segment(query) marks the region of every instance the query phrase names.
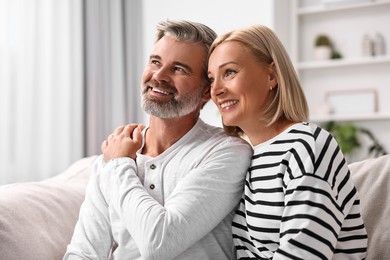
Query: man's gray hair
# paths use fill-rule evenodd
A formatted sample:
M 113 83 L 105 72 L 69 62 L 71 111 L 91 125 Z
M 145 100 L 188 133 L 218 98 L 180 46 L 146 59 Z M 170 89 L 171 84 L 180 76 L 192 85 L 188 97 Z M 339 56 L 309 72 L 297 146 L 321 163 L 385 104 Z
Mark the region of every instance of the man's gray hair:
M 217 35 L 212 29 L 205 25 L 200 23 L 182 20 L 165 20 L 167 21 L 162 21 L 157 24 L 157 29 L 156 42 L 160 40 L 165 35 L 173 37 L 179 41 L 195 43 L 200 43 L 204 45 L 206 49 L 207 53 L 210 47 Z
M 156 42 L 165 36 L 174 37 L 177 41 L 201 44 L 203 45 L 205 50 L 204 71 L 205 83 L 209 82 L 208 81 L 208 68 L 207 59 L 209 50 L 211 45 L 217 36 L 217 35 L 212 29 L 205 25 L 200 23 L 190 21 L 182 20 L 165 20 L 167 21 L 162 21 L 157 24 Z

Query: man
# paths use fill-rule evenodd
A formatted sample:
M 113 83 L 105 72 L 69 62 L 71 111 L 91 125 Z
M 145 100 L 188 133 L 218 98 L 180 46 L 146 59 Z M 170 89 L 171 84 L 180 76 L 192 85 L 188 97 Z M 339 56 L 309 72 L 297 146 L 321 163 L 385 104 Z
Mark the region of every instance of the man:
M 206 125 L 199 117 L 200 109 L 210 98 L 207 70 L 207 61 L 208 49 L 216 35 L 211 29 L 201 24 L 184 21 L 166 21 L 159 24 L 157 28 L 157 39 L 142 77 L 142 108 L 150 115 L 148 128 L 134 124 L 117 128 L 102 145 L 103 156 L 97 159 L 71 243 L 64 259 L 106 259 L 110 254 L 115 259 L 232 259 L 234 255 L 231 233 L 232 213 L 238 203 L 243 190 L 243 181 L 253 152 L 248 144 L 240 139 L 226 136 L 222 129 Z

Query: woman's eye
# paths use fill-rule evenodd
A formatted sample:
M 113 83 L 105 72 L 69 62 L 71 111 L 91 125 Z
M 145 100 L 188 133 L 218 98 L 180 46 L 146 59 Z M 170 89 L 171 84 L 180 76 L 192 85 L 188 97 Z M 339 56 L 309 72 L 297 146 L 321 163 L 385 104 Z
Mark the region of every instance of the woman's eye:
M 231 69 L 227 69 L 225 73 L 225 76 L 230 76 L 235 74 L 237 72 Z
M 215 79 L 211 77 L 209 77 L 208 80 L 209 84 L 215 83 L 214 82 Z

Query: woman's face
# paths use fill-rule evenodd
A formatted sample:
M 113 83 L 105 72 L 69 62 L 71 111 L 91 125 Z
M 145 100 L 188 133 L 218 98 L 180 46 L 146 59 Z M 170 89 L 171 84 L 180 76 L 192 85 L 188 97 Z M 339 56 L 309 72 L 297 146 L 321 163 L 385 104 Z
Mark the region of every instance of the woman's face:
M 211 95 L 212 99 L 217 106 L 222 115 L 223 123 L 228 126 L 238 126 L 246 132 L 248 128 L 259 122 L 262 116 L 263 112 L 269 104 L 273 96 L 270 88 L 276 86 L 276 80 L 271 70 L 271 66 L 260 63 L 246 47 L 239 43 L 233 41 L 231 42 L 224 42 L 214 49 L 209 59 L 209 70 L 208 75 L 211 81 Z

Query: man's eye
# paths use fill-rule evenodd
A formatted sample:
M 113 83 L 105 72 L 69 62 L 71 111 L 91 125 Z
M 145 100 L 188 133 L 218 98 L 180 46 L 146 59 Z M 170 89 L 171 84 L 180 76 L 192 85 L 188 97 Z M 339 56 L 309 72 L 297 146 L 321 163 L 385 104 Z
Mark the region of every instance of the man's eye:
M 151 60 L 150 63 L 153 64 L 157 65 L 161 63 L 157 60 Z
M 185 70 L 183 68 L 179 67 L 175 67 L 174 70 L 177 71 L 181 72 L 185 72 Z
M 174 67 L 174 71 L 186 74 L 189 74 L 184 68 L 180 67 Z

